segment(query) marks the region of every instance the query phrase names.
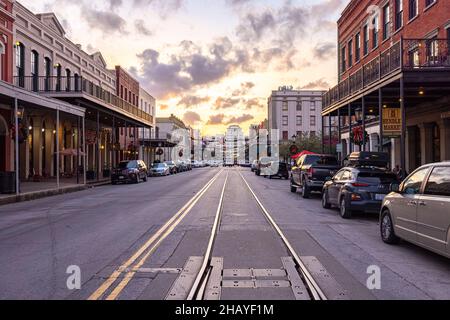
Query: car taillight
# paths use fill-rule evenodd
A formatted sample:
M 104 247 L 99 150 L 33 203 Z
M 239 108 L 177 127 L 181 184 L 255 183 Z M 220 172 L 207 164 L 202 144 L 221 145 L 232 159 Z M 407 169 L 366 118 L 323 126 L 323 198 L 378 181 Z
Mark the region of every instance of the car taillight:
M 359 201 L 361 200 L 361 196 L 358 194 L 353 193 L 351 196 L 351 200 L 354 201 Z
M 351 185 L 354 187 L 368 187 L 369 185 L 370 184 L 362 183 L 352 183 Z
M 308 174 L 311 176 L 313 176 L 315 172 L 314 168 L 310 168 L 308 171 Z

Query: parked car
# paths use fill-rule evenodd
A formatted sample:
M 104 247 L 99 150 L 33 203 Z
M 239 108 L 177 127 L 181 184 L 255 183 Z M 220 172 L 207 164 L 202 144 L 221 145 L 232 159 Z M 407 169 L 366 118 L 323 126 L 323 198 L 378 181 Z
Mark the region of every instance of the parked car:
M 341 168 L 336 157 L 332 155 L 304 155 L 296 160 L 296 164 L 293 166 L 291 174 L 291 192 L 296 193 L 298 188 L 302 188 L 302 194 L 303 198 L 309 198 L 311 193 L 312 192 L 317 191 L 321 192 L 323 188 L 325 181 L 335 175 L 336 172 Z
M 391 192 L 383 201 L 380 217 L 380 231 L 382 240 L 389 244 L 396 244 L 402 239 L 444 256 L 450 259 L 450 161 L 422 166 L 405 179 L 401 185 L 395 184 L 391 186 Z
M 166 176 L 170 175 L 170 167 L 165 163 L 154 163 L 150 171 L 150 175 L 153 176 Z
M 184 163 L 181 161 L 176 161 L 175 164 L 176 162 L 177 171 L 180 172 L 184 172 L 186 171 L 186 167 Z
M 271 167 L 273 159 L 269 157 L 261 157 L 257 163 L 255 173 L 258 176 L 265 172 L 262 171 L 267 171 L 263 169 L 267 169 Z
M 201 161 L 194 160 L 192 164 L 193 168 L 201 168 L 202 166 L 202 165 Z
M 112 170 L 111 179 L 111 183 L 114 185 L 118 183 L 126 183 L 130 182 L 134 183 L 138 183 L 142 180 L 146 183 L 148 175 L 148 170 L 146 165 L 143 161 L 139 160 L 132 160 L 130 161 L 123 161 L 118 164 L 117 168 Z
M 177 174 L 178 172 L 177 167 L 174 161 L 167 161 L 165 162 L 169 168 L 170 174 Z
M 271 179 L 277 177 L 281 179 L 285 179 L 288 180 L 290 175 L 289 173 L 288 166 L 287 164 L 283 162 L 279 162 L 278 168 L 278 172 L 275 174 L 267 176 Z
M 258 161 L 259 160 L 254 160 L 251 165 L 251 172 L 255 172 L 257 167 Z
M 398 183 L 396 175 L 386 169 L 374 167 L 345 167 L 338 172 L 335 176 L 327 181 L 324 185 L 322 195 L 322 206 L 328 209 L 332 207 L 336 207 L 340 209 L 341 217 L 347 219 L 351 218 L 353 212 L 356 211 L 367 213 L 379 213 L 381 208 L 382 202 L 387 194 L 390 192 L 390 187 L 392 183 Z

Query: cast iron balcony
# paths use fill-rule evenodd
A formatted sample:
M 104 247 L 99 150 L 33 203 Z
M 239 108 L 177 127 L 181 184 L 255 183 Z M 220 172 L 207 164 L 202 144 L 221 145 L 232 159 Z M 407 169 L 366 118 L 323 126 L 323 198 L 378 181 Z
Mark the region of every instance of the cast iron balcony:
M 429 71 L 446 69 L 450 70 L 450 39 L 403 39 L 395 44 L 385 51 L 380 53 L 377 57 L 363 65 L 355 72 L 324 94 L 323 99 L 323 108 L 325 112 L 326 110 L 335 104 L 367 88 L 381 80 L 396 72 L 409 71 L 419 71 L 424 70 Z
M 98 99 L 103 102 L 123 110 L 149 122 L 153 122 L 153 117 L 130 103 L 122 99 L 110 92 L 104 89 L 90 81 L 79 76 L 65 77 L 61 77 L 53 76 L 49 77 L 41 76 L 15 76 L 14 81 L 15 85 L 29 91 L 32 91 L 38 93 L 44 93 L 56 96 L 64 94 L 85 94 Z

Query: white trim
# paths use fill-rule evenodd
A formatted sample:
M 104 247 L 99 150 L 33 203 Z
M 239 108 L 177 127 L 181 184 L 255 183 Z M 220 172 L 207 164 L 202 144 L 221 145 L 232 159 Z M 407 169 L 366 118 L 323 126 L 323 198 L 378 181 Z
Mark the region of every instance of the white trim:
M 9 130 L 8 125 L 6 121 L 2 115 L 0 113 L 0 124 L 1 122 L 4 126 L 6 131 L 5 132 L 5 136 L 9 136 Z M 1 135 L 1 131 L 0 133 Z

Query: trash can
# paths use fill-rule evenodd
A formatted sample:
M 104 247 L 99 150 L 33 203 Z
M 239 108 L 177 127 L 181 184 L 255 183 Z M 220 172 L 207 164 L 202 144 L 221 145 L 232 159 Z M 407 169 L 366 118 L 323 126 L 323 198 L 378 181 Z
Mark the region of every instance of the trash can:
M 16 193 L 16 179 L 15 172 L 0 172 L 0 193 L 5 194 L 12 194 Z

